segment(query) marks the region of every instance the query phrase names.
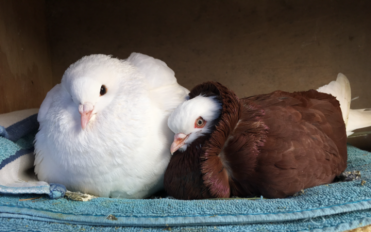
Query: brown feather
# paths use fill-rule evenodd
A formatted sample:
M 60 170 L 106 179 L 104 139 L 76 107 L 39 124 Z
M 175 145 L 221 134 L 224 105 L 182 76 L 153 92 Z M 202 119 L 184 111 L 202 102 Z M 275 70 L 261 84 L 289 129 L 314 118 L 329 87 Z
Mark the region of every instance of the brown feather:
M 312 90 L 304 92 L 289 93 L 281 91 L 240 99 L 231 91 L 217 82 L 208 82 L 195 87 L 189 94 L 190 98 L 203 94 L 218 96 L 222 104 L 221 116 L 214 122 L 215 127 L 212 133 L 193 142 L 182 155 L 174 154 L 165 174 L 165 189 L 174 197 L 184 199 L 196 199 L 214 197 L 223 197 L 238 196 L 242 197 L 262 195 L 271 198 L 281 198 L 294 194 L 302 189 L 332 182 L 336 176 L 345 170 L 347 158 L 345 126 L 338 101 L 333 96 Z

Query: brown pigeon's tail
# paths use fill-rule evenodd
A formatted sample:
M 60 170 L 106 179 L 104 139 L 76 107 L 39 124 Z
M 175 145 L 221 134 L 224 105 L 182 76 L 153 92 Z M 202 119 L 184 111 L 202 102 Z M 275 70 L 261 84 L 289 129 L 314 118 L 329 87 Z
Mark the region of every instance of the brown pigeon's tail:
M 371 109 L 358 109 L 356 110 L 350 109 L 348 119 L 348 123 L 346 127 L 347 132 L 347 136 L 352 135 L 354 130 L 366 127 L 370 127 L 371 125 Z
M 332 81 L 328 84 L 321 87 L 317 89 L 318 92 L 322 92 L 325 93 L 330 94 L 335 97 L 339 102 L 345 124 L 346 124 L 347 126 L 350 107 L 351 97 L 351 90 L 349 82 L 346 76 L 341 73 L 339 73 L 337 77 L 336 81 Z
M 351 95 L 351 90 L 349 82 L 346 76 L 341 73 L 339 73 L 337 77 L 336 81 L 333 81 L 328 84 L 317 89 L 317 91 L 330 94 L 334 96 L 340 102 L 340 106 L 342 111 L 343 118 L 346 125 L 347 136 L 350 136 L 354 130 L 362 128 L 371 126 L 371 109 L 358 109 L 356 110 L 350 109 Z

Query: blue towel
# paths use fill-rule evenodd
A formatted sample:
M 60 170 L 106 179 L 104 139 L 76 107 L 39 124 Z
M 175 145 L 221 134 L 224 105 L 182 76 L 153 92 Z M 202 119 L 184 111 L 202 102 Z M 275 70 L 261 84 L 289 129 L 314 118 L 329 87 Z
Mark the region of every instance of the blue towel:
M 79 231 L 83 230 L 106 231 L 179 231 L 183 230 L 196 231 L 307 231 L 342 231 L 364 226 L 371 224 L 371 168 L 371 154 L 348 145 L 348 171 L 359 170 L 362 176 L 360 180 L 345 182 L 339 182 L 307 189 L 301 195 L 284 199 L 262 199 L 252 200 L 240 198 L 227 200 L 223 199 L 197 200 L 187 201 L 168 198 L 135 200 L 125 199 L 96 198 L 88 202 L 82 202 L 72 201 L 65 198 L 51 199 L 49 194 L 44 195 L 26 194 L 0 194 L 0 231 L 21 230 L 54 231 Z M 4 138 L 0 138 L 0 151 L 18 151 L 13 147 L 28 147 L 33 135 L 28 134 L 21 138 L 25 141 L 17 140 L 22 146 Z M 0 160 L 4 161 L 10 157 L 5 157 L 4 152 L 0 153 Z
M 27 193 L 48 194 L 50 198 L 56 198 L 63 197 L 66 189 L 63 185 L 38 181 L 36 177 L 32 172 L 28 172 L 28 169 L 32 168 L 34 163 L 33 142 L 39 126 L 37 119 L 37 113 L 24 119 L 6 128 L 5 128 L 0 125 L 0 194 L 22 194 Z

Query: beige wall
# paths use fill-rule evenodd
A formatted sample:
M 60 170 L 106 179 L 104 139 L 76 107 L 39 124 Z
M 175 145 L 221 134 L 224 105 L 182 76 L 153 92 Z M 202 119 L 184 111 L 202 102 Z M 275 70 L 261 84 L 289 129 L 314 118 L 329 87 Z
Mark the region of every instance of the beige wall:
M 46 11 L 44 0 L 0 0 L 0 113 L 39 106 L 47 91 L 59 82 L 65 69 L 82 56 L 94 53 L 106 53 L 125 59 L 132 51 L 141 52 L 162 59 L 175 71 L 179 82 L 189 89 L 206 80 L 216 80 L 226 85 L 242 97 L 277 90 L 296 91 L 319 87 L 334 79 L 339 71 L 348 76 L 351 82 L 354 96 L 360 96 L 360 99 L 353 102 L 354 107 L 371 107 L 371 1 L 367 0 L 262 0 L 258 1 L 236 0 L 158 0 L 154 1 L 88 0 L 55 0 L 46 1 Z M 47 16 L 48 39 L 46 33 L 45 11 Z M 363 228 L 356 231 L 370 231 Z M 365 143 L 369 143 L 366 137 Z
M 54 74 L 59 79 L 68 65 L 85 55 L 93 53 L 111 54 L 117 57 L 126 58 L 132 51 L 141 52 L 164 60 L 175 72 L 179 82 L 187 88 L 191 88 L 197 84 L 209 80 L 216 80 L 226 85 L 242 97 L 277 90 L 296 91 L 319 87 L 335 79 L 338 72 L 343 72 L 350 80 L 354 96 L 361 98 L 353 102 L 353 107 L 371 107 L 371 1 L 365 0 L 349 1 L 295 0 L 267 0 L 257 1 L 235 0 L 175 1 L 171 0 L 159 1 L 71 1 L 47 1 L 48 15 Z
M 73 0 L 46 1 L 46 8 L 43 0 L 20 0 L 14 1 L 0 0 L 0 113 L 39 106 L 47 91 L 59 81 L 65 69 L 72 63 L 84 55 L 95 53 L 111 54 L 124 59 L 133 51 L 141 52 L 164 60 L 175 72 L 180 83 L 189 89 L 202 81 L 213 80 L 219 81 L 235 91 L 241 97 L 278 90 L 295 91 L 316 88 L 333 80 L 338 72 L 344 72 L 350 79 L 354 96 L 360 96 L 353 103 L 353 108 L 371 107 L 371 13 L 371 1 L 366 0 L 330 1 L 313 0 L 309 1 L 269 1 L 221 0 L 187 1 L 123 1 L 117 0 L 105 1 Z
M 19 0 L 15 1 L 7 0 L 0 0 L 0 113 L 3 113 L 22 109 L 39 107 L 48 90 L 53 86 L 52 79 L 51 62 L 48 47 L 45 19 L 45 6 L 44 1 L 34 0 Z

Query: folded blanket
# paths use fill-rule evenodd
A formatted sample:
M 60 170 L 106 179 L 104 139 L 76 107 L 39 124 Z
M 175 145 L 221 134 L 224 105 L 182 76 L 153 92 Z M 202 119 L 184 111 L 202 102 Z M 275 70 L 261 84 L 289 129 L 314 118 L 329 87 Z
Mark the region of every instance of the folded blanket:
M 258 231 L 342 231 L 371 224 L 371 154 L 348 145 L 348 171 L 357 170 L 361 172 L 361 178 L 355 181 L 339 182 L 307 189 L 297 196 L 284 199 L 261 199 L 252 200 L 243 198 L 199 200 L 186 201 L 167 198 L 135 200 L 125 199 L 96 198 L 86 202 L 73 201 L 62 197 L 63 191 L 54 195 L 57 199 L 50 199 L 54 196 L 50 183 L 40 183 L 32 173 L 32 166 L 23 165 L 20 159 L 26 155 L 13 156 L 23 150 L 32 149 L 32 143 L 35 130 L 31 130 L 27 133 L 19 133 L 22 138 L 12 139 L 16 142 L 0 137 L 0 180 L 4 181 L 6 175 L 23 179 L 22 181 L 10 181 L 16 188 L 24 188 L 23 183 L 36 183 L 44 192 L 40 191 L 41 195 L 29 194 L 17 194 L 13 191 L 7 192 L 0 188 L 0 231 L 18 230 L 61 231 L 93 230 L 104 231 L 162 231 L 166 230 L 177 231 L 183 230 L 198 231 L 241 231 L 245 230 Z M 29 129 L 36 122 L 32 117 L 26 120 L 34 120 L 29 126 L 25 126 L 27 121 L 21 121 L 19 125 Z M 7 137 L 11 139 L 14 134 L 7 126 Z M 34 185 L 25 188 L 33 189 Z M 31 168 L 31 172 L 24 171 Z
M 26 193 L 47 194 L 52 198 L 56 198 L 63 197 L 66 190 L 64 186 L 59 184 L 47 183 L 42 181 L 38 181 L 33 171 L 34 161 L 33 144 L 34 138 L 39 126 L 37 119 L 37 109 L 18 111 L 7 114 L 0 115 L 0 194 L 21 194 Z

